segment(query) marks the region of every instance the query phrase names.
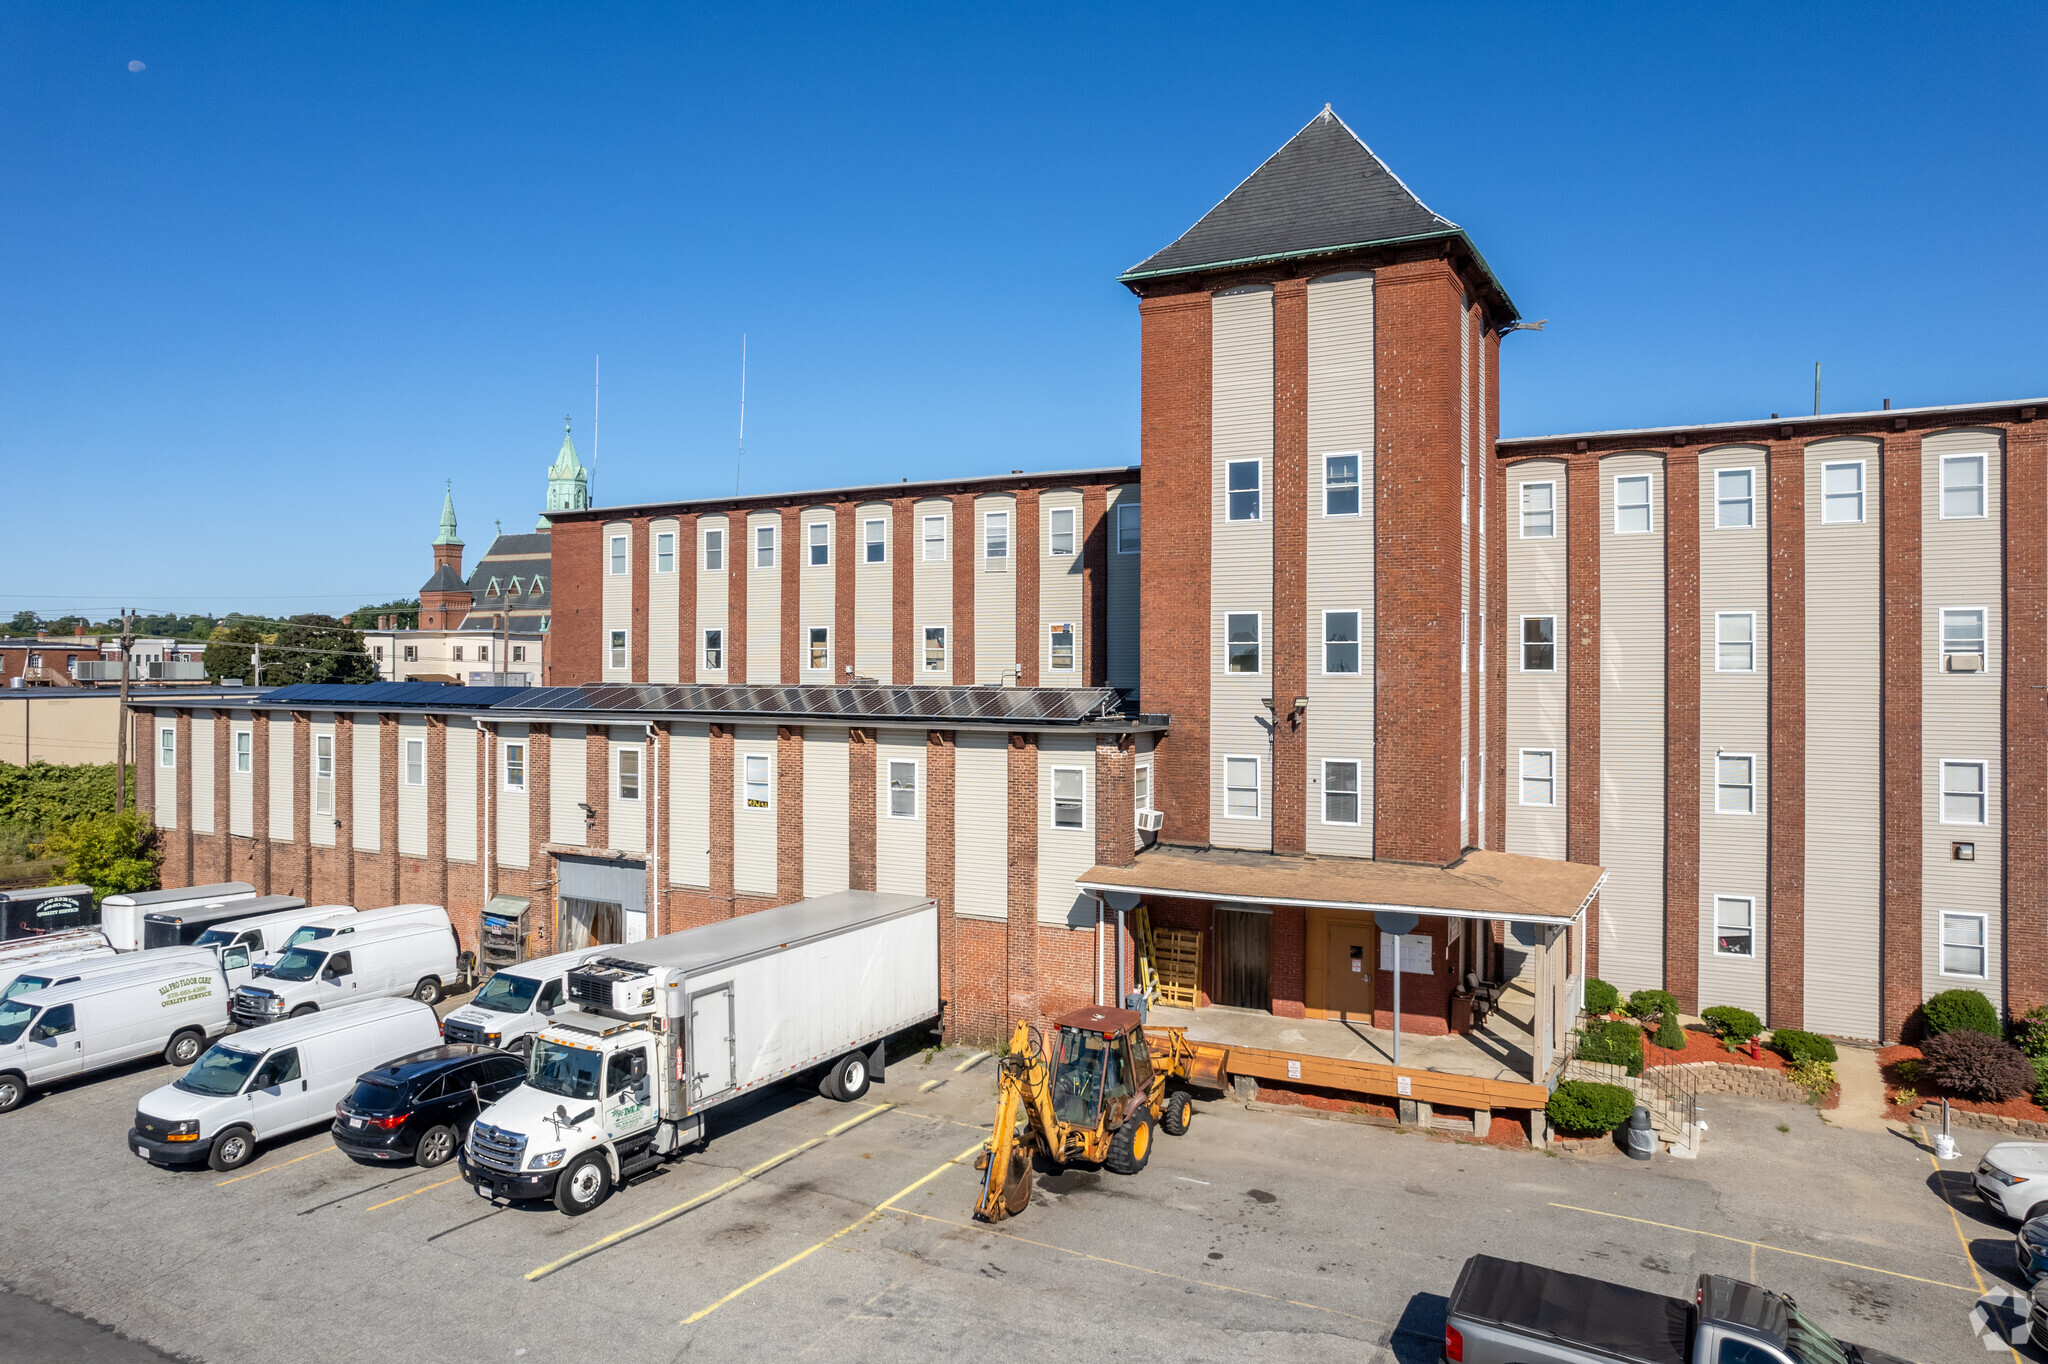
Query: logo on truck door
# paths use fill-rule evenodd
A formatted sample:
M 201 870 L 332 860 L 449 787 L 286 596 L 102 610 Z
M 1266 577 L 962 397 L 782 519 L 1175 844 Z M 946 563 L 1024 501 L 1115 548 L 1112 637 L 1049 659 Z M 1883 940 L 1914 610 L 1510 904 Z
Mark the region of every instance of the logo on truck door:
M 606 1091 L 612 1103 L 611 1124 L 615 1136 L 639 1130 L 652 1123 L 655 1117 L 650 1100 L 651 1088 L 645 1049 L 636 1048 L 612 1054 L 608 1062 Z

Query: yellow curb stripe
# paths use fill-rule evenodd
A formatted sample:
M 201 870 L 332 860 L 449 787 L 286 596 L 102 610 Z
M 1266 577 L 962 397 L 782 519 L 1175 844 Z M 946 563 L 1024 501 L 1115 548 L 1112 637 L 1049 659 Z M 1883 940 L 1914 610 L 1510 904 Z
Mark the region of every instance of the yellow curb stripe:
M 464 1176 L 458 1175 L 409 1192 L 369 1207 L 365 1211 L 375 1211 L 381 1208 L 386 1207 L 414 1196 L 461 1180 Z
M 317 1150 L 283 1162 L 225 1180 L 217 1182 L 216 1187 L 221 1187 L 269 1173 L 317 1156 L 333 1152 L 336 1148 L 330 1147 L 323 1150 Z
M 1952 1225 L 1964 1252 L 1964 1257 L 1970 1268 L 1980 1299 L 1989 1291 L 1971 1253 L 1970 1244 L 1960 1225 L 1960 1219 L 1952 1199 L 1944 1186 L 1941 1195 L 1951 1214 Z M 1924 1125 L 1917 1125 L 1923 1144 L 1929 1148 L 1930 1161 L 1939 1175 L 1944 1169 L 1932 1149 L 1933 1144 Z M 2022 1364 L 2016 1348 L 2008 1340 L 2007 1347 L 2014 1364 Z

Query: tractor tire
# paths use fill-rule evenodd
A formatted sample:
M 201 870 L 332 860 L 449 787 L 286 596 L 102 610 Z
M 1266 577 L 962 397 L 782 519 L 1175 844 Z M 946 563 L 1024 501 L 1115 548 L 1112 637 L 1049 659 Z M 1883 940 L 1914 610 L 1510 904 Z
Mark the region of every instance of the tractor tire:
M 1148 1162 L 1151 1148 L 1153 1123 L 1148 1113 L 1142 1110 L 1128 1121 L 1112 1138 L 1104 1163 L 1111 1172 L 1123 1175 L 1133 1175 L 1143 1170 Z
M 1186 1133 L 1194 1116 L 1191 1094 L 1178 1090 L 1167 1095 L 1158 1124 L 1166 1133 L 1177 1137 Z

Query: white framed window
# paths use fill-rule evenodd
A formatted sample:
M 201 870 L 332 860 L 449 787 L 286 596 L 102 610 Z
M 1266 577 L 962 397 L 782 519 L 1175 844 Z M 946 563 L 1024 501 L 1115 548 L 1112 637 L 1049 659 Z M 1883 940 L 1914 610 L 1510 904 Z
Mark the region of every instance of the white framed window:
M 675 536 L 673 532 L 660 532 L 655 538 L 655 570 L 659 573 L 669 573 L 674 571 L 675 563 Z M 513 586 L 516 593 L 518 585 L 516 578 Z
M 704 570 L 712 572 L 724 571 L 724 545 L 725 531 L 721 528 L 707 528 L 704 533 Z
M 1863 461 L 1824 463 L 1822 471 L 1822 524 L 1861 524 L 1864 520 L 1864 486 L 1865 466 Z
M 1330 517 L 1359 515 L 1361 506 L 1360 470 L 1360 456 L 1359 451 L 1325 455 L 1324 490 L 1324 516 Z
M 942 515 L 927 515 L 922 518 L 922 557 L 925 562 L 942 562 L 946 560 L 946 517 Z
M 1227 519 L 1231 521 L 1255 521 L 1261 518 L 1261 460 L 1236 460 L 1227 463 Z
M 314 810 L 315 815 L 331 817 L 334 813 L 334 737 L 329 734 L 314 735 L 314 777 L 313 788 Z
M 1085 773 L 1082 767 L 1054 766 L 1051 771 L 1052 803 L 1052 823 L 1054 828 L 1073 829 L 1085 829 Z
M 613 535 L 609 541 L 609 570 L 612 576 L 624 576 L 628 571 L 627 559 L 628 545 L 628 537 L 624 535 Z M 490 587 L 490 595 L 496 595 L 496 583 L 494 578 Z
M 1521 672 L 1556 672 L 1555 617 L 1549 615 L 1521 617 Z
M 829 627 L 814 626 L 808 628 L 808 640 L 807 667 L 813 671 L 821 671 L 830 669 Z
M 829 522 L 812 522 L 807 526 L 808 546 L 808 562 L 810 566 L 827 566 L 830 562 L 830 539 L 831 527 Z
M 524 742 L 505 742 L 503 746 L 503 785 L 506 790 L 523 792 L 526 788 L 526 746 Z
M 1357 675 L 1361 667 L 1361 649 L 1360 612 L 1355 609 L 1323 612 L 1323 671 L 1325 675 Z
M 1716 500 L 1716 528 L 1723 529 L 1755 527 L 1754 502 L 1754 468 L 1739 468 L 1717 470 L 1715 478 Z
M 1076 665 L 1075 628 L 1072 623 L 1057 623 L 1049 626 L 1049 669 L 1053 671 L 1073 671 Z
M 234 735 L 234 770 L 238 773 L 246 774 L 253 772 L 253 732 L 249 730 L 235 730 Z
M 1226 818 L 1243 819 L 1258 819 L 1261 809 L 1260 758 L 1253 756 L 1225 756 L 1224 761 L 1224 814 Z
M 1134 555 L 1140 553 L 1141 539 L 1141 506 L 1135 499 L 1125 498 L 1118 502 L 1116 512 L 1116 552 L 1125 555 Z
M 616 771 L 615 798 L 622 801 L 638 801 L 641 796 L 642 749 L 638 747 L 622 747 L 616 750 Z
M 1521 538 L 1555 538 L 1555 506 L 1556 486 L 1554 481 L 1532 481 L 1521 484 L 1521 517 L 1520 532 Z
M 1941 461 L 1941 519 L 1965 519 L 1982 518 L 1987 515 L 1986 481 L 1986 456 L 1982 454 L 1944 456 Z
M 161 725 L 158 731 L 158 762 L 160 768 L 169 769 L 175 768 L 177 741 L 175 725 Z
M 929 626 L 924 629 L 924 670 L 930 672 L 944 672 L 947 667 L 947 628 L 940 626 Z
M 404 742 L 403 770 L 405 785 L 412 787 L 424 787 L 426 783 L 426 740 L 422 738 L 407 738 Z
M 375 658 L 378 663 L 382 663 L 385 658 L 385 646 L 381 645 L 375 646 L 374 653 Z
M 1235 674 L 1258 674 L 1261 670 L 1260 652 L 1261 644 L 1261 613 L 1228 613 L 1226 617 L 1226 671 Z
M 1651 509 L 1652 478 L 1647 474 L 1615 475 L 1613 479 L 1615 534 L 1650 533 L 1653 529 Z
M 1322 823 L 1330 825 L 1358 825 L 1360 821 L 1360 763 L 1356 760 L 1325 760 L 1323 764 L 1323 800 Z
M 452 661 L 459 662 L 464 661 L 464 646 L 460 645 L 455 645 L 452 649 Z
M 863 527 L 863 548 L 864 562 L 873 564 L 886 562 L 886 533 L 887 521 L 882 518 L 864 520 Z
M 1941 649 L 1944 655 L 1977 656 L 1981 661 L 1986 651 L 1986 610 L 1982 608 L 1942 608 L 1941 613 Z
M 405 645 L 403 648 L 403 661 L 410 663 L 418 661 L 418 655 L 417 646 L 413 645 Z
M 744 755 L 743 768 L 743 797 L 746 809 L 771 809 L 771 756 L 763 754 Z
M 1716 895 L 1714 902 L 1715 955 L 1751 958 L 1755 955 L 1754 932 L 1754 899 L 1750 897 Z
M 623 669 L 627 667 L 627 636 L 624 630 L 610 631 L 609 642 L 610 667 L 614 669 Z M 459 660 L 460 654 L 458 649 L 457 657 Z
M 1718 612 L 1715 618 L 1716 642 L 1716 672 L 1755 672 L 1755 616 L 1753 612 Z
M 1555 750 L 1523 749 L 1520 753 L 1520 804 L 1527 806 L 1555 806 Z
M 1048 514 L 1049 552 L 1050 557 L 1072 557 L 1076 551 L 1076 509 L 1069 507 L 1051 509 Z
M 1006 568 L 1010 553 L 1010 513 L 1005 510 L 985 512 L 983 519 L 983 534 L 984 556 L 991 571 L 998 571 Z
M 703 665 L 707 670 L 718 671 L 724 669 L 723 652 L 723 629 L 708 629 L 703 632 Z
M 1755 814 L 1755 760 L 1753 755 L 1717 753 L 1715 766 L 1716 778 L 1716 813 Z
M 890 760 L 888 764 L 889 804 L 889 817 L 901 819 L 913 819 L 917 817 L 918 781 L 918 764 L 913 760 Z
M 1984 825 L 1987 821 L 1986 762 L 1973 760 L 1944 760 L 1941 765 L 1941 824 Z
M 1973 913 L 1945 911 L 1941 913 L 1940 970 L 1942 975 L 1981 979 L 1986 977 L 1988 969 L 1987 915 Z
M 489 661 L 490 654 L 488 645 L 479 645 L 477 649 L 477 661 Z
M 754 527 L 753 532 L 755 553 L 754 566 L 758 568 L 773 568 L 776 563 L 776 537 L 777 527 L 773 524 L 764 524 Z
M 526 646 L 520 645 L 513 645 L 511 649 L 512 659 L 513 662 L 522 662 L 526 661 Z
M 1152 809 L 1152 765 L 1148 762 L 1134 765 L 1133 798 L 1134 809 L 1138 811 L 1147 811 Z

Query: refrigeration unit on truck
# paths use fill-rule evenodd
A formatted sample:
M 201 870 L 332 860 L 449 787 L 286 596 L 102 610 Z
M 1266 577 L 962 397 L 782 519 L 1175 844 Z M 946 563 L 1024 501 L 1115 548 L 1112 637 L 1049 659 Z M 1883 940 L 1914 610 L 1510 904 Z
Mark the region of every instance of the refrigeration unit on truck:
M 568 1002 L 533 1037 L 527 1081 L 478 1115 L 463 1149 L 461 1169 L 479 1195 L 488 1199 L 550 1199 L 572 1217 L 600 1205 L 616 1185 L 706 1139 L 710 1111 L 785 1078 L 816 1076 L 821 1094 L 846 1101 L 859 1097 L 880 1073 L 888 1037 L 938 1018 L 938 908 L 933 900 L 912 896 L 849 890 L 624 946 L 568 971 Z

